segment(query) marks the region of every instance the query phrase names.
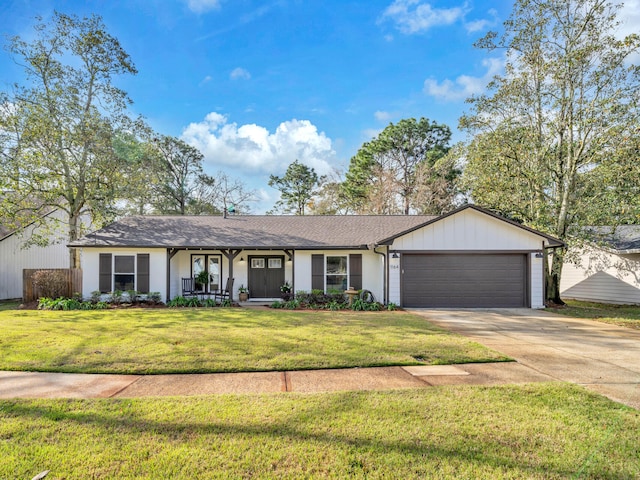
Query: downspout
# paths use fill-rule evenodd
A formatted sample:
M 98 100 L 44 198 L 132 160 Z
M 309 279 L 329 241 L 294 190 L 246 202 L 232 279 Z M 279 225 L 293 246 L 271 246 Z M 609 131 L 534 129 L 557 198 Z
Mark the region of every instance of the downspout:
M 374 245 L 373 251 L 378 254 L 382 256 L 383 262 L 383 304 L 387 306 L 388 290 L 388 245 L 386 252 L 379 252 L 375 249 L 379 247 L 378 245 Z

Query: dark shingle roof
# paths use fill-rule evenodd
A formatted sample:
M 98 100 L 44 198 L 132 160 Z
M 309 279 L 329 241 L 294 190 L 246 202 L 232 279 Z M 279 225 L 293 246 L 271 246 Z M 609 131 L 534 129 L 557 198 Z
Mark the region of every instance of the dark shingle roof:
M 591 227 L 587 227 L 587 230 L 594 241 L 604 245 L 611 249 L 621 252 L 638 251 L 634 253 L 640 253 L 640 225 L 621 225 L 613 227 L 611 226 Z
M 246 216 L 217 216 L 134 216 L 125 218 L 73 242 L 70 246 L 133 246 L 138 247 L 237 248 L 360 248 L 397 235 L 431 221 L 437 217 L 424 215 L 372 216 L 345 215 L 339 216 Z

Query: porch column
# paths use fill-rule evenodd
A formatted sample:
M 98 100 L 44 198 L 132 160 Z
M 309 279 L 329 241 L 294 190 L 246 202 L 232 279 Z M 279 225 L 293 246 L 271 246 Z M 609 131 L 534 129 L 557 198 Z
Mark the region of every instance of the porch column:
M 225 250 L 221 249 L 222 254 L 228 259 L 229 265 L 229 273 L 228 278 L 234 278 L 233 273 L 233 261 L 238 254 L 242 252 L 242 249 L 235 250 L 231 249 Z M 234 299 L 233 296 L 233 286 L 229 294 L 229 299 L 232 303 Z M 234 283 L 235 285 L 235 280 Z

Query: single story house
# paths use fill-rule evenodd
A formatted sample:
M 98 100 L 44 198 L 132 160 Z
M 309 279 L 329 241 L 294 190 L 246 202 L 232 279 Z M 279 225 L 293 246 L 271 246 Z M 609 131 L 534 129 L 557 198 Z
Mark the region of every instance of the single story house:
M 565 298 L 615 304 L 640 304 L 640 225 L 623 225 L 614 227 L 592 227 L 588 229 L 592 241 L 579 248 L 570 248 L 568 258 L 564 265 L 561 280 L 561 296 Z
M 59 239 L 50 231 L 39 227 L 35 222 L 19 228 L 8 227 L 0 220 L 0 300 L 23 298 L 23 269 L 42 269 L 69 268 L 70 264 L 69 251 L 63 239 Z M 53 210 L 45 215 L 49 223 L 60 222 L 64 221 L 63 214 L 60 210 Z M 33 241 L 35 235 L 47 236 L 51 242 L 47 246 L 42 246 Z
M 94 291 L 107 292 L 115 289 L 160 292 L 162 298 L 171 299 L 181 294 L 181 279 L 195 276 L 204 269 L 209 275 L 209 290 L 223 289 L 228 278 L 234 278 L 232 298 L 237 298 L 238 286 L 248 287 L 252 299 L 279 298 L 281 285 L 289 281 L 294 291 L 344 289 L 352 287 L 371 291 L 377 300 L 406 307 L 543 307 L 543 253 L 545 249 L 564 245 L 559 240 L 501 217 L 489 211 L 473 205 L 467 205 L 442 216 L 411 215 L 407 216 L 273 216 L 269 215 L 205 216 L 135 216 L 124 218 L 71 244 L 81 249 L 84 296 Z

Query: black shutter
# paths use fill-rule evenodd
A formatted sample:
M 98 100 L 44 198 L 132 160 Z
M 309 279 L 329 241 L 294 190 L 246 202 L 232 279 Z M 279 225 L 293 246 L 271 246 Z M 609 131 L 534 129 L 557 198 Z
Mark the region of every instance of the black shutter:
M 137 254 L 137 291 L 140 293 L 149 293 L 149 274 L 150 254 Z
M 112 255 L 107 253 L 101 253 L 99 256 L 99 289 L 101 293 L 106 293 L 112 291 Z
M 363 288 L 362 283 L 362 254 L 350 254 L 349 257 L 349 286 L 350 286 L 357 290 L 361 290 Z
M 324 254 L 312 254 L 312 289 L 317 290 L 315 289 L 324 291 Z

